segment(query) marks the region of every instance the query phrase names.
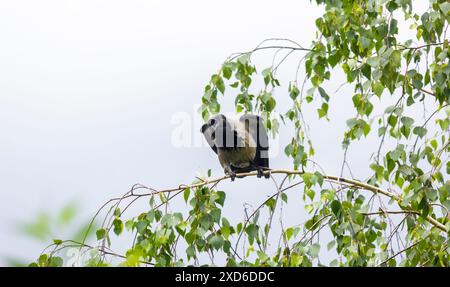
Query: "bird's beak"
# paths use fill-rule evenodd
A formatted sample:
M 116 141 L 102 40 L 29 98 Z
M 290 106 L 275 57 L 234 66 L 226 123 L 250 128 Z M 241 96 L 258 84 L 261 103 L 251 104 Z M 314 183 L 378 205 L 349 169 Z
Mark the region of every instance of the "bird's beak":
M 201 133 L 204 133 L 208 127 L 208 125 L 207 124 L 203 124 L 200 130 Z

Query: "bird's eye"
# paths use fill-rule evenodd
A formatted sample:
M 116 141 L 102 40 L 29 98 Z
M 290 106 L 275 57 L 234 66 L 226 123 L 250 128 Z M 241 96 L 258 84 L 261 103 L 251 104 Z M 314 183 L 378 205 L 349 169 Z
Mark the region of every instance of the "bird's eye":
M 209 123 L 210 127 L 211 126 L 215 125 L 216 122 L 215 119 L 211 119 Z

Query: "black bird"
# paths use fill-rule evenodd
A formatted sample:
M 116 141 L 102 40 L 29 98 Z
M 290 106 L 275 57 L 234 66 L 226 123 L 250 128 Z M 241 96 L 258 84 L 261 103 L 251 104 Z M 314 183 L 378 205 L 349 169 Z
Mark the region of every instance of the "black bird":
M 262 172 L 269 169 L 269 162 L 268 153 L 269 147 L 268 142 L 268 138 L 263 119 L 257 115 L 245 114 L 237 120 L 219 114 L 211 119 L 201 127 L 201 131 L 209 145 L 218 156 L 220 164 L 224 168 L 224 172 L 229 175 L 233 181 L 237 173 L 253 171 L 258 171 L 258 177 L 270 178 L 270 174 Z

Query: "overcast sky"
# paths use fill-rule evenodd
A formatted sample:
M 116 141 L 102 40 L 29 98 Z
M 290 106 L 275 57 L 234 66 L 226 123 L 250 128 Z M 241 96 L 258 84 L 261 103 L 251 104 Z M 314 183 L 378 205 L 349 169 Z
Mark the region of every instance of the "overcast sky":
M 41 210 L 57 211 L 64 204 L 75 199 L 84 207 L 79 217 L 88 218 L 108 199 L 122 194 L 137 182 L 157 188 L 168 188 L 191 182 L 197 174 L 212 168 L 214 176 L 223 174 L 218 161 L 208 147 L 175 147 L 171 140 L 177 117 L 186 115 L 192 122 L 192 137 L 198 137 L 199 123 L 195 110 L 201 99 L 203 89 L 210 76 L 232 52 L 251 50 L 263 39 L 275 37 L 289 38 L 307 46 L 314 37 L 314 21 L 322 11 L 308 1 L 291 0 L 271 1 L 210 1 L 115 1 L 111 0 L 63 1 L 28 1 L 16 0 L 0 2 L 0 191 L 3 199 L 0 211 L 0 257 L 14 256 L 32 259 L 37 257 L 43 246 L 17 235 L 15 226 L 18 221 L 29 220 Z M 330 117 L 333 124 L 318 120 L 313 105 L 306 115 L 311 121 L 311 131 L 317 154 L 316 160 L 331 174 L 339 174 L 342 158 L 341 142 L 346 120 L 355 113 L 342 108 L 351 101 L 348 88 L 344 87 L 332 99 Z M 222 189 L 229 191 L 225 212 L 232 213 L 231 217 L 243 218 L 243 203 L 259 204 L 274 188 L 263 180 L 246 179 L 223 184 Z M 350 161 L 357 169 L 357 176 L 366 177 L 370 145 L 369 141 L 363 146 L 355 147 L 349 155 Z M 291 168 L 290 162 L 281 151 L 289 137 L 289 130 L 281 129 L 279 141 L 281 150 L 270 160 L 274 168 Z M 284 84 L 292 79 L 300 53 L 278 73 Z M 289 103 L 286 86 L 275 94 L 281 111 Z M 332 95 L 344 80 L 338 74 L 337 79 L 326 86 Z M 232 112 L 233 95 L 223 98 L 225 112 Z M 268 62 L 270 54 L 263 54 L 255 61 Z M 301 214 L 287 214 L 295 223 Z

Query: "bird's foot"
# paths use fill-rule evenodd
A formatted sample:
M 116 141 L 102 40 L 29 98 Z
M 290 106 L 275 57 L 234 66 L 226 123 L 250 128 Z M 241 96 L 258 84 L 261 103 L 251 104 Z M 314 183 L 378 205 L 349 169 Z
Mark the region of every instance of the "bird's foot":
M 257 171 L 257 178 L 262 178 L 260 177 L 265 176 L 264 173 L 263 169 L 262 168 L 258 168 Z
M 271 169 L 267 168 L 268 169 L 262 169 L 262 173 L 266 179 L 270 178 L 271 176 Z
M 234 181 L 236 177 L 236 173 L 233 171 L 232 170 L 229 174 L 231 181 Z
M 232 170 L 231 167 L 225 167 L 224 169 L 224 173 L 230 177 L 231 181 L 234 181 L 236 177 L 236 175 L 235 171 Z
M 271 169 L 262 167 L 258 167 L 256 168 L 257 172 L 257 178 L 260 178 L 264 176 L 266 178 L 270 178 L 271 172 L 270 174 L 270 170 Z

